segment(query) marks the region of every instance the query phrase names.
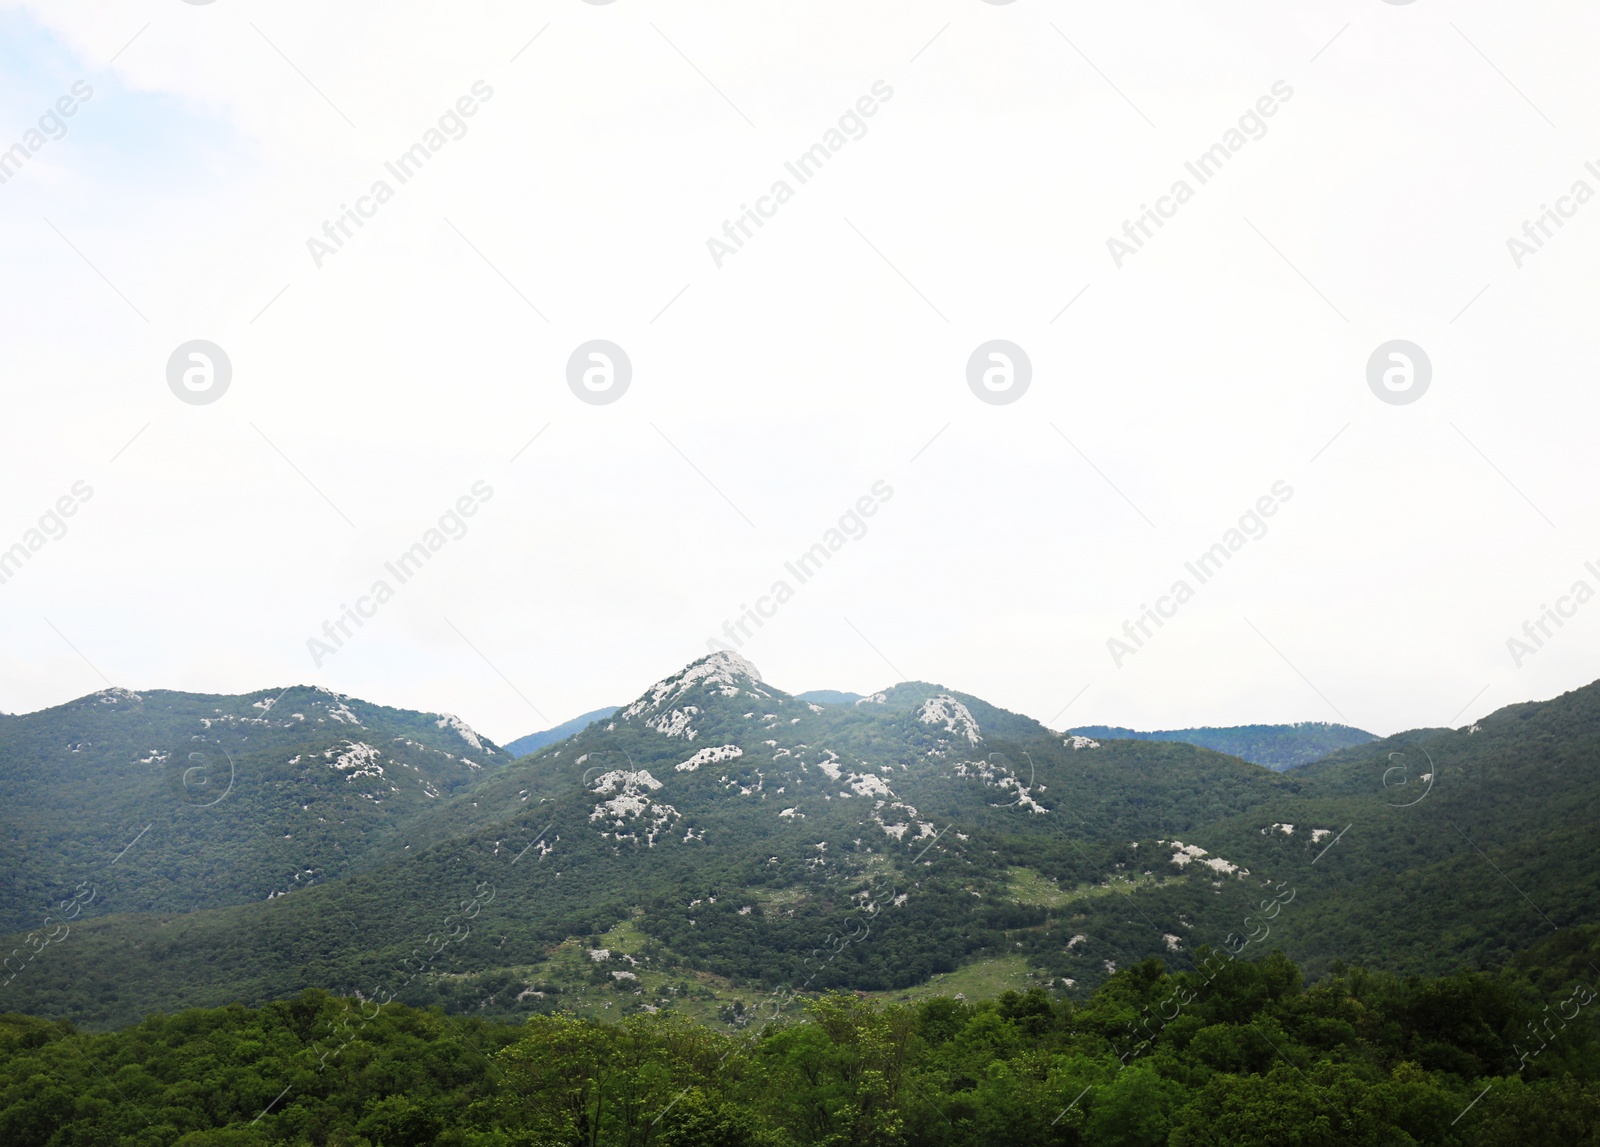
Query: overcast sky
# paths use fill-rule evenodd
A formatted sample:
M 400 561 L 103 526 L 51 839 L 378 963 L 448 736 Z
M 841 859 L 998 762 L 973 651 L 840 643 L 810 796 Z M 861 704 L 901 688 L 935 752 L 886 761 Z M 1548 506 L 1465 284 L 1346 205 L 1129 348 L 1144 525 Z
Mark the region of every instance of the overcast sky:
M 1600 242 L 1600 167 L 1600 14 L 1571 0 L 1522 9 L 1484 2 L 1055 3 L 400 3 L 85 0 L 0 4 L 0 149 L 21 146 L 0 189 L 1 552 L 23 546 L 0 590 L 0 711 L 34 711 L 113 684 L 226 693 L 312 682 L 387 705 L 453 712 L 502 742 L 635 694 L 723 639 L 781 688 L 871 691 L 905 678 L 935 680 L 1053 724 L 1155 727 L 1329 719 L 1376 731 L 1466 722 L 1506 703 L 1554 695 L 1594 679 L 1600 604 L 1566 596 L 1580 579 L 1600 591 L 1594 269 Z M 568 360 L 591 339 L 622 347 L 633 376 L 615 402 L 587 402 L 568 384 Z M 169 359 L 193 339 L 222 348 L 232 381 L 211 403 L 168 379 Z M 1019 346 L 1032 365 L 1026 393 L 969 387 L 968 359 L 992 339 Z M 1425 352 L 1432 380 L 1418 398 L 1402 373 L 1369 386 L 1369 359 L 1395 339 Z M 786 566 L 816 544 L 830 556 L 804 584 Z M 430 555 L 404 583 L 385 567 L 416 544 Z M 1228 556 L 1204 583 L 1184 566 L 1220 543 Z M 387 166 L 418 144 L 426 158 L 403 184 Z M 819 143 L 825 156 L 803 184 L 787 166 Z M 333 642 L 345 606 L 371 616 Z M 1531 630 L 1544 605 L 1572 615 Z M 1219 144 L 1207 180 L 1188 169 Z

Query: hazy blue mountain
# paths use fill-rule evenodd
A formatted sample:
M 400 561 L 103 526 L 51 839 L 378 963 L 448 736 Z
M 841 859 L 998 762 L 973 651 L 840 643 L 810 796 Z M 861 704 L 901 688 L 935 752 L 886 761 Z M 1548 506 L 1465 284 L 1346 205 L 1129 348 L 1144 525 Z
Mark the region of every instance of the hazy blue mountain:
M 823 705 L 849 705 L 854 704 L 861 700 L 863 695 L 855 693 L 834 690 L 820 689 L 800 693 L 796 695 L 798 699 Z
M 1111 739 L 1169 741 L 1196 745 L 1231 755 L 1279 771 L 1310 763 L 1338 750 L 1376 741 L 1376 735 L 1346 725 L 1315 722 L 1300 722 L 1286 725 L 1253 725 L 1229 727 L 1208 727 L 1148 732 L 1109 726 L 1087 726 L 1071 729 L 1069 733 L 1104 740 Z
M 580 732 L 593 722 L 610 718 L 621 706 L 612 706 L 591 711 L 547 730 L 526 735 L 503 746 L 513 758 L 525 756 L 549 745 Z

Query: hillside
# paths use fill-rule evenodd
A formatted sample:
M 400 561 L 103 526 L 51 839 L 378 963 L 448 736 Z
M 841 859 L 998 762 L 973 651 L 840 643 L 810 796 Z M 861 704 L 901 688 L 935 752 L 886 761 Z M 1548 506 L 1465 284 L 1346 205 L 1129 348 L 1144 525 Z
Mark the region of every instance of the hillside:
M 1299 771 L 1307 800 L 1300 815 L 1351 824 L 1335 886 L 1308 889 L 1302 949 L 1395 970 L 1436 971 L 1458 966 L 1498 966 L 1545 937 L 1594 921 L 1600 911 L 1600 839 L 1593 831 L 1600 803 L 1600 686 L 1599 682 L 1550 700 L 1506 706 L 1462 730 L 1417 730 L 1340 753 Z M 1311 967 L 1327 966 L 1325 955 Z
M 0 929 L 32 928 L 80 884 L 105 890 L 80 904 L 82 914 L 173 912 L 256 901 L 354 872 L 375 846 L 401 837 L 410 818 L 507 761 L 504 754 L 453 716 L 396 710 L 306 686 L 232 696 L 112 689 L 54 708 L 0 722 Z

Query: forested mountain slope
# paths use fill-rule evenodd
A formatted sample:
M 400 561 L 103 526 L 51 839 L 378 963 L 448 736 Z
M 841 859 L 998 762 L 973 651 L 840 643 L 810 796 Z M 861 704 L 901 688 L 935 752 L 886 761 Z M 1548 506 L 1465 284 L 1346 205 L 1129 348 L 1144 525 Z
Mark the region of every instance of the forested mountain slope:
M 1341 959 L 1405 973 L 1498 964 L 1599 907 L 1593 834 L 1600 730 L 1595 686 L 1547 703 L 1509 707 L 1468 729 L 1419 731 L 1340 753 L 1284 774 L 1186 744 L 1063 735 L 938 684 L 905 683 L 847 704 L 810 703 L 769 685 L 737 654 L 714 654 L 657 683 L 610 719 L 526 758 L 482 770 L 371 840 L 349 877 L 226 908 L 83 919 L 33 957 L 19 936 L 4 1007 L 102 1025 L 127 1022 L 154 1009 L 278 998 L 310 986 L 504 1016 L 576 1006 L 615 1017 L 690 999 L 725 1008 L 780 986 L 902 992 L 970 967 L 1002 970 L 1054 992 L 1081 996 L 1120 969 L 1153 956 L 1181 969 L 1203 945 L 1254 954 L 1276 944 L 1320 976 Z M 144 877 L 120 864 L 103 869 L 98 904 L 121 905 Z M 353 713 L 376 728 L 379 716 L 351 703 Z
M 254 901 L 356 871 L 371 848 L 402 833 L 410 818 L 509 759 L 455 717 L 387 708 L 308 686 L 229 696 L 110 689 L 49 710 L 0 720 L 0 929 L 34 928 L 63 899 L 79 895 L 80 914 L 181 911 Z M 82 889 L 99 884 L 117 893 L 86 898 Z
M 1556 930 L 1595 921 L 1600 906 L 1600 690 L 1597 683 L 1547 701 L 1511 705 L 1459 730 L 1418 730 L 1342 752 L 1294 772 L 1305 786 L 1295 802 L 1274 801 L 1261 808 L 1275 822 L 1328 825 L 1349 831 L 1301 886 L 1305 897 L 1284 942 L 1316 972 L 1336 958 L 1402 971 L 1441 971 L 1460 966 L 1496 966 Z M 1303 833 L 1268 832 L 1252 816 L 1217 826 L 1214 839 L 1243 856 L 1311 849 Z M 1256 839 L 1268 847 L 1265 853 L 1251 849 Z
M 415 818 L 403 839 L 432 845 L 385 843 L 386 862 L 347 878 L 249 905 L 155 918 L 126 915 L 74 924 L 72 936 L 29 965 L 8 989 L 22 1010 L 77 1015 L 92 1023 L 120 1020 L 158 1006 L 264 999 L 311 985 L 366 991 L 390 984 L 407 999 L 449 1001 L 472 988 L 451 976 L 508 974 L 528 988 L 561 942 L 631 923 L 665 967 L 706 971 L 746 984 L 805 981 L 807 946 L 858 921 L 864 907 L 882 918 L 872 945 L 857 945 L 831 963 L 814 985 L 879 988 L 911 985 L 974 957 L 1055 945 L 1061 967 L 1086 985 L 1107 975 L 1104 955 L 1067 947 L 1072 924 L 1043 906 L 1016 903 L 1017 865 L 1040 863 L 1067 886 L 1100 885 L 1136 857 L 1136 837 L 1152 842 L 1259 804 L 1296 783 L 1249 764 L 1183 745 L 1123 743 L 1102 748 L 1061 738 L 1032 721 L 932 685 L 905 684 L 848 707 L 819 707 L 766 685 L 742 659 L 721 653 L 657 684 L 608 723 L 495 772 Z M 1169 896 L 1188 885 L 1209 908 L 1220 872 L 1199 864 L 1161 876 Z M 1087 911 L 1121 913 L 1099 890 L 1084 895 Z M 420 970 L 395 971 L 419 943 L 429 952 Z M 1159 932 L 1133 940 L 1140 955 L 1164 949 Z M 119 873 L 107 874 L 107 903 L 122 892 Z

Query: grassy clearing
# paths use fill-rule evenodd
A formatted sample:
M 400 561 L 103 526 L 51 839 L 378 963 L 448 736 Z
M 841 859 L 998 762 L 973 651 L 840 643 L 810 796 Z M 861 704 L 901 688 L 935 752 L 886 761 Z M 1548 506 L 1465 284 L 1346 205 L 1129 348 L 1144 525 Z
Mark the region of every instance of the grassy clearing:
M 1128 893 L 1141 888 L 1152 888 L 1181 881 L 1183 877 L 1162 877 L 1154 874 L 1126 876 L 1114 875 L 1097 884 L 1081 884 L 1071 889 L 1062 889 L 1054 880 L 1026 867 L 1011 867 L 1005 891 L 1020 904 L 1049 908 L 1058 908 L 1080 901 L 1118 893 Z
M 720 1026 L 718 1011 L 741 1001 L 747 1010 L 753 1010 L 765 996 L 757 989 L 735 989 L 723 978 L 679 967 L 669 970 L 655 966 L 644 954 L 650 941 L 634 917 L 622 920 L 591 944 L 571 937 L 550 951 L 544 963 L 513 969 L 529 986 L 529 991 L 563 1011 L 596 1020 L 619 1021 L 629 1015 L 653 1009 L 676 1011 L 710 1026 Z M 598 959 L 591 955 L 591 950 L 608 954 Z
M 1052 908 L 1063 906 L 1078 898 L 1070 891 L 1061 889 L 1054 880 L 1043 876 L 1034 870 L 1023 867 L 1012 867 L 1009 871 L 1009 877 L 1005 891 L 1020 904 Z
M 909 989 L 872 994 L 877 998 L 901 1002 L 915 1001 L 935 996 L 955 996 L 960 993 L 969 1001 L 992 998 L 1007 990 L 1025 991 L 1032 987 L 1043 986 L 1048 978 L 1032 970 L 1022 956 L 1005 956 L 984 959 L 957 969 L 953 972 L 936 975 L 924 984 Z
M 650 1009 L 678 1013 L 709 1026 L 726 1030 L 738 1004 L 755 1025 L 773 1013 L 771 993 L 760 988 L 735 986 L 724 978 L 679 967 L 668 970 L 654 967 L 644 954 L 650 941 L 635 917 L 621 921 L 599 938 L 592 948 L 609 953 L 603 960 L 592 957 L 590 943 L 571 937 L 550 951 L 542 963 L 510 967 L 543 1003 L 585 1018 L 613 1022 Z M 1048 983 L 1049 977 L 1030 969 L 1022 955 L 982 959 L 907 990 L 861 993 L 883 1001 L 910 1002 L 936 996 L 962 996 L 971 1001 L 992 998 L 1007 990 L 1022 991 Z M 783 1010 L 787 1020 L 802 1014 L 798 1002 L 791 1000 Z M 796 894 L 781 891 L 773 898 L 781 906 Z M 1034 888 L 1048 887 L 1035 880 Z

